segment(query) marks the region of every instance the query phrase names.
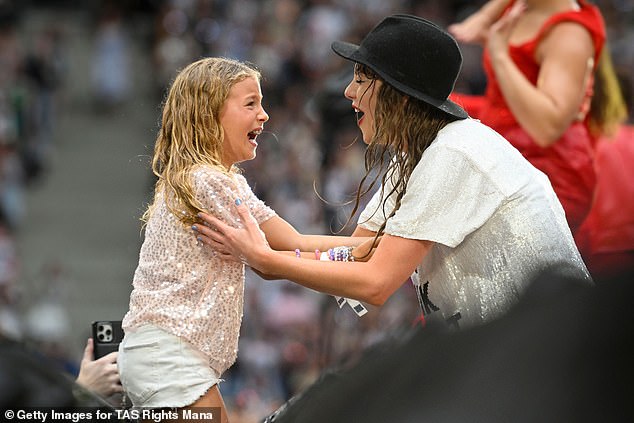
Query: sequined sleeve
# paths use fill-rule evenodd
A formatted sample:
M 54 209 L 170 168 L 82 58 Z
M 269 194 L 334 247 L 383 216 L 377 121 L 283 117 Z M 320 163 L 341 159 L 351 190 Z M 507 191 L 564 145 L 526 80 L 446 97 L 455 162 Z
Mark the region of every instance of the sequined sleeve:
M 240 226 L 238 216 L 235 207 L 235 201 L 238 197 L 248 206 L 252 214 L 258 223 L 262 223 L 277 214 L 254 194 L 243 176 L 236 174 L 226 174 L 213 169 L 205 167 L 200 167 L 193 174 L 194 183 L 197 196 L 210 213 L 232 226 L 236 227 Z

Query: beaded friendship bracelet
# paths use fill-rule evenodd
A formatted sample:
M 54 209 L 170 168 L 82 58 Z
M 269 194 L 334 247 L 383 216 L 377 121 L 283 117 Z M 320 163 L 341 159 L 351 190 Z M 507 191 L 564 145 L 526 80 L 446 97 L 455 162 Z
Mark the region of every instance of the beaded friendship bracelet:
M 354 261 L 354 257 L 352 254 L 353 247 L 343 246 L 335 247 L 328 250 L 328 256 L 331 261 Z
M 321 252 L 319 255 L 319 260 L 324 261 L 354 261 L 354 256 L 351 254 L 353 247 L 341 246 L 343 247 L 336 247 L 325 252 Z M 334 297 L 340 309 L 347 303 L 358 316 L 361 317 L 367 313 L 366 307 L 359 301 L 339 296 L 334 296 Z M 314 252 L 318 255 L 319 251 Z
M 315 254 L 315 258 L 316 260 L 320 260 L 321 254 L 320 250 L 318 249 L 317 248 L 314 252 Z M 301 258 L 301 253 L 300 249 L 295 249 L 295 255 L 297 258 Z

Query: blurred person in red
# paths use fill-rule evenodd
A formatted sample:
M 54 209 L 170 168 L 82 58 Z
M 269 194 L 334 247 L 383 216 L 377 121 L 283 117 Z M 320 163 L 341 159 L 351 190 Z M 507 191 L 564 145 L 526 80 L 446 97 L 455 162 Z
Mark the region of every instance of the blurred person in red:
M 624 122 L 608 132 L 597 133 L 595 148 L 595 168 L 598 179 L 593 204 L 590 212 L 577 234 L 577 239 L 589 270 L 597 281 L 609 280 L 624 274 L 634 274 L 634 165 L 634 125 Z M 631 82 L 625 74 L 620 74 L 620 80 L 602 79 L 603 83 L 595 84 L 595 98 L 599 98 L 607 93 L 616 92 L 622 89 L 623 94 L 630 94 Z M 611 70 L 611 63 L 607 62 L 604 68 Z M 622 96 L 629 99 L 630 95 Z
M 605 27 L 599 10 L 585 1 L 539 1 L 491 0 L 477 12 L 461 23 L 450 26 L 449 30 L 462 42 L 485 42 L 483 63 L 489 82 L 484 96 L 456 96 L 456 100 L 462 102 L 470 113 L 503 134 L 532 163 L 547 174 L 564 208 L 576 241 L 593 275 L 601 279 L 612 265 L 620 263 L 619 270 L 631 259 L 633 225 L 626 213 L 619 212 L 614 206 L 615 202 L 627 208 L 629 184 L 614 183 L 628 179 L 625 163 L 628 152 L 626 140 L 629 128 L 621 125 L 628 114 L 605 42 Z M 620 138 L 622 142 L 606 143 L 599 140 Z
M 491 0 L 463 22 L 449 26 L 449 30 L 460 42 L 484 42 L 483 65 L 487 76 L 488 84 L 484 96 L 453 96 L 455 100 L 463 105 L 471 115 L 499 132 L 535 166 L 548 176 L 558 197 L 564 208 L 571 231 L 575 234 L 590 211 L 596 182 L 593 160 L 593 130 L 601 131 L 613 124 L 614 114 L 599 113 L 610 108 L 611 101 L 619 101 L 607 95 L 600 103 L 591 105 L 595 75 L 605 43 L 605 23 L 598 8 L 584 0 Z

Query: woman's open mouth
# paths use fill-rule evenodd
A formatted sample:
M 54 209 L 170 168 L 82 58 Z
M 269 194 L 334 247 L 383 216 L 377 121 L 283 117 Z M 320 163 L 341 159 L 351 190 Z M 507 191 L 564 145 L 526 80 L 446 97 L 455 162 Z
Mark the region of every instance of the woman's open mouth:
M 356 114 L 356 118 L 358 125 L 360 125 L 362 120 L 363 120 L 364 114 L 364 112 L 357 108 L 354 108 L 355 114 Z

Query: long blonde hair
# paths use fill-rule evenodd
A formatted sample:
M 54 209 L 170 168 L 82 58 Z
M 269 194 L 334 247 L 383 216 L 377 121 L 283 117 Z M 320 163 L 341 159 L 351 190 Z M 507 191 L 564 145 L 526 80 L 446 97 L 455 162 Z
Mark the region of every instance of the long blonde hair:
M 613 64 L 609 47 L 606 43 L 603 48 L 595 74 L 594 85 L 594 91 L 588 117 L 588 125 L 593 136 L 597 137 L 603 135 L 610 137 L 616 133 L 618 127 L 626 121 L 628 117 L 628 108 L 622 92 L 618 77 Z
M 205 58 L 187 65 L 175 78 L 164 102 L 161 127 L 156 140 L 152 162 L 153 173 L 158 177 L 155 187 L 154 200 L 141 218 L 146 224 L 156 207 L 158 195 L 163 195 L 168 208 L 185 226 L 194 223 L 196 214 L 205 209 L 196 198 L 191 178 L 192 171 L 196 166 L 205 165 L 212 166 L 225 173 L 237 172 L 237 168 L 226 169 L 221 162 L 223 148 L 224 132 L 219 119 L 219 115 L 233 85 L 250 77 L 260 81 L 261 77 L 259 71 L 245 63 L 225 58 Z

